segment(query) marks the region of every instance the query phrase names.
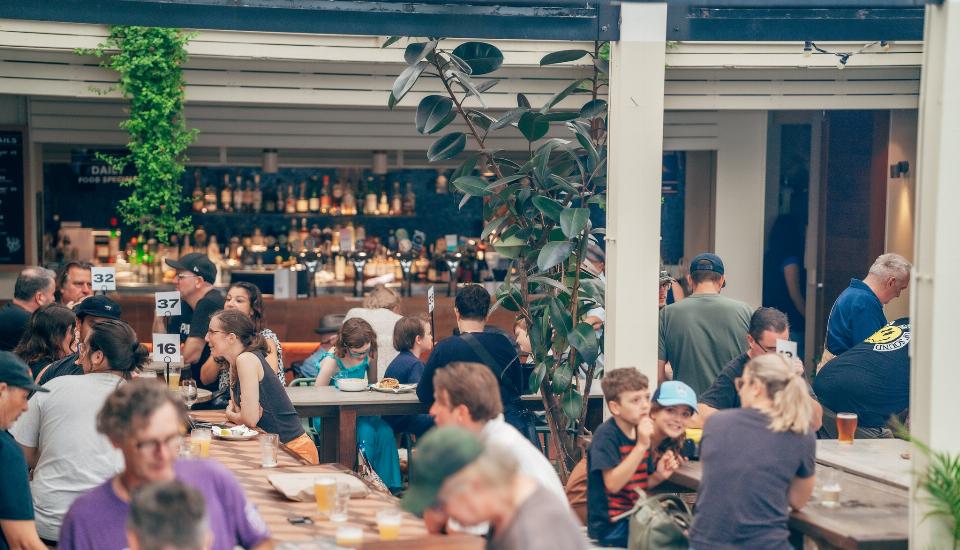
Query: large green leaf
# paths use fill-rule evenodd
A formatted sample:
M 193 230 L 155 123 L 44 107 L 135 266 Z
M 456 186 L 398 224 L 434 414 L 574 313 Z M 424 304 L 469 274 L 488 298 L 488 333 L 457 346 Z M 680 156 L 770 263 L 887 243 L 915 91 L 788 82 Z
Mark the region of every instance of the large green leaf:
M 400 40 L 401 40 L 402 36 L 390 36 L 381 46 L 381 48 L 386 48 Z
M 425 61 L 421 61 L 413 65 L 409 66 L 398 76 L 393 85 L 392 90 L 393 97 L 399 102 L 414 85 L 429 63 Z
M 451 175 L 449 179 L 450 181 L 454 181 L 462 176 L 471 175 L 481 155 L 480 153 L 469 156 L 461 164 Z
M 568 288 L 561 282 L 546 276 L 534 276 L 528 278 L 528 283 L 534 283 L 549 286 L 556 289 L 561 292 L 566 293 L 570 292 Z
M 476 88 L 481 93 L 486 91 L 490 89 L 499 83 L 499 79 L 491 78 L 477 85 Z
M 585 208 L 568 208 L 563 211 L 560 216 L 560 226 L 567 238 L 572 238 L 580 234 L 589 219 L 590 213 L 589 209 Z
M 507 217 L 506 215 L 494 218 L 485 225 L 480 237 L 482 241 L 485 241 L 493 232 L 498 230 L 503 224 Z
M 579 118 L 591 119 L 606 114 L 607 108 L 607 102 L 602 99 L 596 99 L 588 102 L 581 107 L 579 114 Z
M 454 107 L 453 101 L 448 97 L 437 95 L 428 95 L 422 99 L 417 108 L 415 120 L 415 125 L 418 132 L 422 134 L 432 134 L 446 126 L 452 121 L 456 114 Z
M 516 259 L 526 244 L 526 241 L 514 236 L 510 236 L 494 243 L 494 247 L 498 253 L 507 258 L 512 259 Z
M 389 95 L 387 105 L 388 103 L 388 109 L 392 110 L 396 105 L 397 103 L 397 98 L 393 95 L 392 91 Z
M 559 394 L 565 392 L 570 386 L 573 376 L 573 371 L 570 366 L 568 360 L 564 360 L 553 372 L 551 384 L 551 390 L 555 393 Z
M 462 132 L 452 132 L 436 140 L 429 149 L 427 155 L 429 161 L 434 162 L 442 160 L 447 160 L 455 157 L 464 150 L 466 143 L 466 135 Z
M 545 271 L 561 263 L 567 259 L 572 251 L 573 244 L 567 241 L 553 241 L 546 244 L 541 250 L 537 262 L 538 267 L 541 271 Z
M 453 184 L 457 189 L 466 194 L 476 196 L 486 196 L 491 194 L 489 187 L 490 185 L 488 181 L 482 178 L 474 176 L 463 176 L 453 181 Z
M 434 51 L 437 45 L 437 41 L 430 41 L 428 42 L 420 42 L 408 44 L 405 51 L 404 56 L 405 60 L 409 65 L 413 65 L 417 63 L 425 57 Z
M 571 346 L 577 350 L 586 363 L 592 363 L 596 361 L 599 345 L 596 333 L 591 325 L 581 321 L 568 335 L 568 340 Z
M 577 119 L 581 115 L 577 112 L 568 111 L 564 112 L 553 112 L 543 115 L 548 121 L 555 122 L 563 122 L 572 120 Z
M 518 128 L 526 139 L 531 142 L 539 140 L 546 135 L 549 129 L 549 122 L 546 118 L 539 114 L 530 112 L 523 113 L 518 122 Z
M 471 41 L 463 43 L 455 48 L 452 53 L 469 66 L 471 74 L 476 75 L 487 74 L 496 70 L 503 64 L 503 54 L 498 48 L 488 43 Z
M 571 422 L 578 420 L 582 411 L 583 403 L 583 397 L 575 388 L 571 387 L 561 398 L 561 407 L 564 413 Z
M 578 60 L 589 54 L 587 50 L 576 49 L 574 50 L 564 50 L 550 53 L 543 57 L 540 62 L 540 66 L 563 63 Z
M 522 108 L 526 108 L 528 109 L 532 107 L 527 97 L 522 93 L 517 93 L 517 103 L 518 107 Z
M 505 127 L 518 121 L 524 113 L 528 112 L 529 109 L 525 107 L 518 107 L 518 108 L 508 111 L 493 123 L 491 124 L 490 129 L 492 131 Z
M 469 76 L 463 72 L 454 70 L 450 72 L 466 93 L 466 98 L 472 95 L 476 97 L 484 108 L 486 108 L 486 104 L 481 94 L 481 93 L 473 83 Z
M 555 221 L 559 222 L 561 214 L 565 208 L 560 203 L 548 197 L 540 195 L 536 195 L 532 200 L 535 207 L 543 213 L 546 217 Z
M 549 304 L 550 319 L 551 323 L 558 333 L 565 335 L 572 331 L 572 321 L 570 313 L 564 307 L 560 300 L 555 297 L 551 297 Z
M 510 311 L 519 311 L 522 303 L 522 296 L 518 289 L 512 286 L 501 285 L 496 292 L 498 302 L 501 303 L 501 306 Z
M 547 365 L 541 362 L 532 371 L 528 381 L 528 392 L 531 394 L 536 394 L 540 392 L 541 385 L 547 370 Z
M 580 90 L 583 83 L 587 81 L 587 79 L 580 79 L 573 82 L 552 97 L 544 106 L 541 110 L 541 113 L 547 113 L 551 108 L 559 103 L 568 96 L 573 93 Z

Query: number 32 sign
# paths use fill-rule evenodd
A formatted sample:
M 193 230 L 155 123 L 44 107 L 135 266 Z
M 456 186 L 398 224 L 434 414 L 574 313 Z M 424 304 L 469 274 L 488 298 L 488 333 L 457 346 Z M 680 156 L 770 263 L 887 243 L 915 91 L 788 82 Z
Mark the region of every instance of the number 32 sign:
M 166 363 L 180 363 L 181 359 L 179 334 L 159 334 L 155 333 L 153 336 L 153 360 L 157 362 Z

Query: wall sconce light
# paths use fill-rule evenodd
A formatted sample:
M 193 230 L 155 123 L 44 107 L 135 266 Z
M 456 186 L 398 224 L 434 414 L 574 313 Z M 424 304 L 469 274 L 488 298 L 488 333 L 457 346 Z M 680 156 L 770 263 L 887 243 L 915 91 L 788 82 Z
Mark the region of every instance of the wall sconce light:
M 890 178 L 900 178 L 909 174 L 909 161 L 900 161 L 890 166 Z
M 262 168 L 262 172 L 268 174 L 276 174 L 278 171 L 278 153 L 277 149 L 263 149 Z

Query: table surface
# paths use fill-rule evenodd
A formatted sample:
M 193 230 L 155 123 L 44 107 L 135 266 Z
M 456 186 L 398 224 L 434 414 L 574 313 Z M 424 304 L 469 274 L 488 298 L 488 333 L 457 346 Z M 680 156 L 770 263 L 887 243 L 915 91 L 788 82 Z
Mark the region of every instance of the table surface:
M 210 458 L 219 462 L 229 469 L 241 484 L 249 500 L 255 504 L 269 527 L 275 544 L 286 543 L 283 548 L 296 548 L 298 543 L 307 543 L 319 539 L 333 541 L 338 526 L 349 525 L 361 527 L 364 533 L 364 548 L 450 548 L 479 549 L 483 547 L 483 539 L 466 535 L 450 536 L 428 535 L 421 519 L 405 512 L 403 514 L 399 542 L 379 542 L 376 524 L 376 515 L 379 510 L 397 508 L 397 498 L 375 492 L 363 499 L 351 499 L 349 506 L 349 520 L 340 524 L 319 518 L 314 502 L 296 502 L 288 500 L 269 484 L 267 476 L 279 473 L 305 473 L 346 472 L 343 468 L 336 464 L 304 465 L 290 454 L 283 452 L 278 453 L 278 466 L 274 468 L 261 468 L 258 440 L 230 441 L 214 439 L 210 448 Z M 224 414 L 220 411 L 198 411 L 191 414 L 195 419 L 215 423 L 224 423 Z M 312 525 L 292 525 L 286 518 L 294 516 L 309 516 L 315 521 Z
M 910 459 L 911 443 L 898 439 L 858 439 L 851 445 L 842 445 L 836 440 L 817 440 L 817 462 L 870 479 L 904 489 L 909 489 L 912 478 L 912 464 Z
M 378 405 L 394 403 L 411 404 L 420 403 L 415 392 L 400 393 L 396 394 L 379 392 L 371 390 L 355 392 L 342 391 L 332 386 L 298 386 L 285 388 L 294 406 L 317 406 L 368 405 Z M 590 399 L 598 399 L 603 397 L 599 384 L 594 383 L 591 388 Z M 542 397 L 538 394 L 528 394 L 521 397 L 522 401 L 539 401 Z

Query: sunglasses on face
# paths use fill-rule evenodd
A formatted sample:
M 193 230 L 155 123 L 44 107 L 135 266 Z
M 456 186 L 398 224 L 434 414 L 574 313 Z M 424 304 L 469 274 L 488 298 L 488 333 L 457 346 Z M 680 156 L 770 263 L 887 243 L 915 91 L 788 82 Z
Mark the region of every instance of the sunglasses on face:
M 370 346 L 365 349 L 361 350 L 358 348 L 347 348 L 348 354 L 353 358 L 362 358 L 367 356 L 370 352 Z

